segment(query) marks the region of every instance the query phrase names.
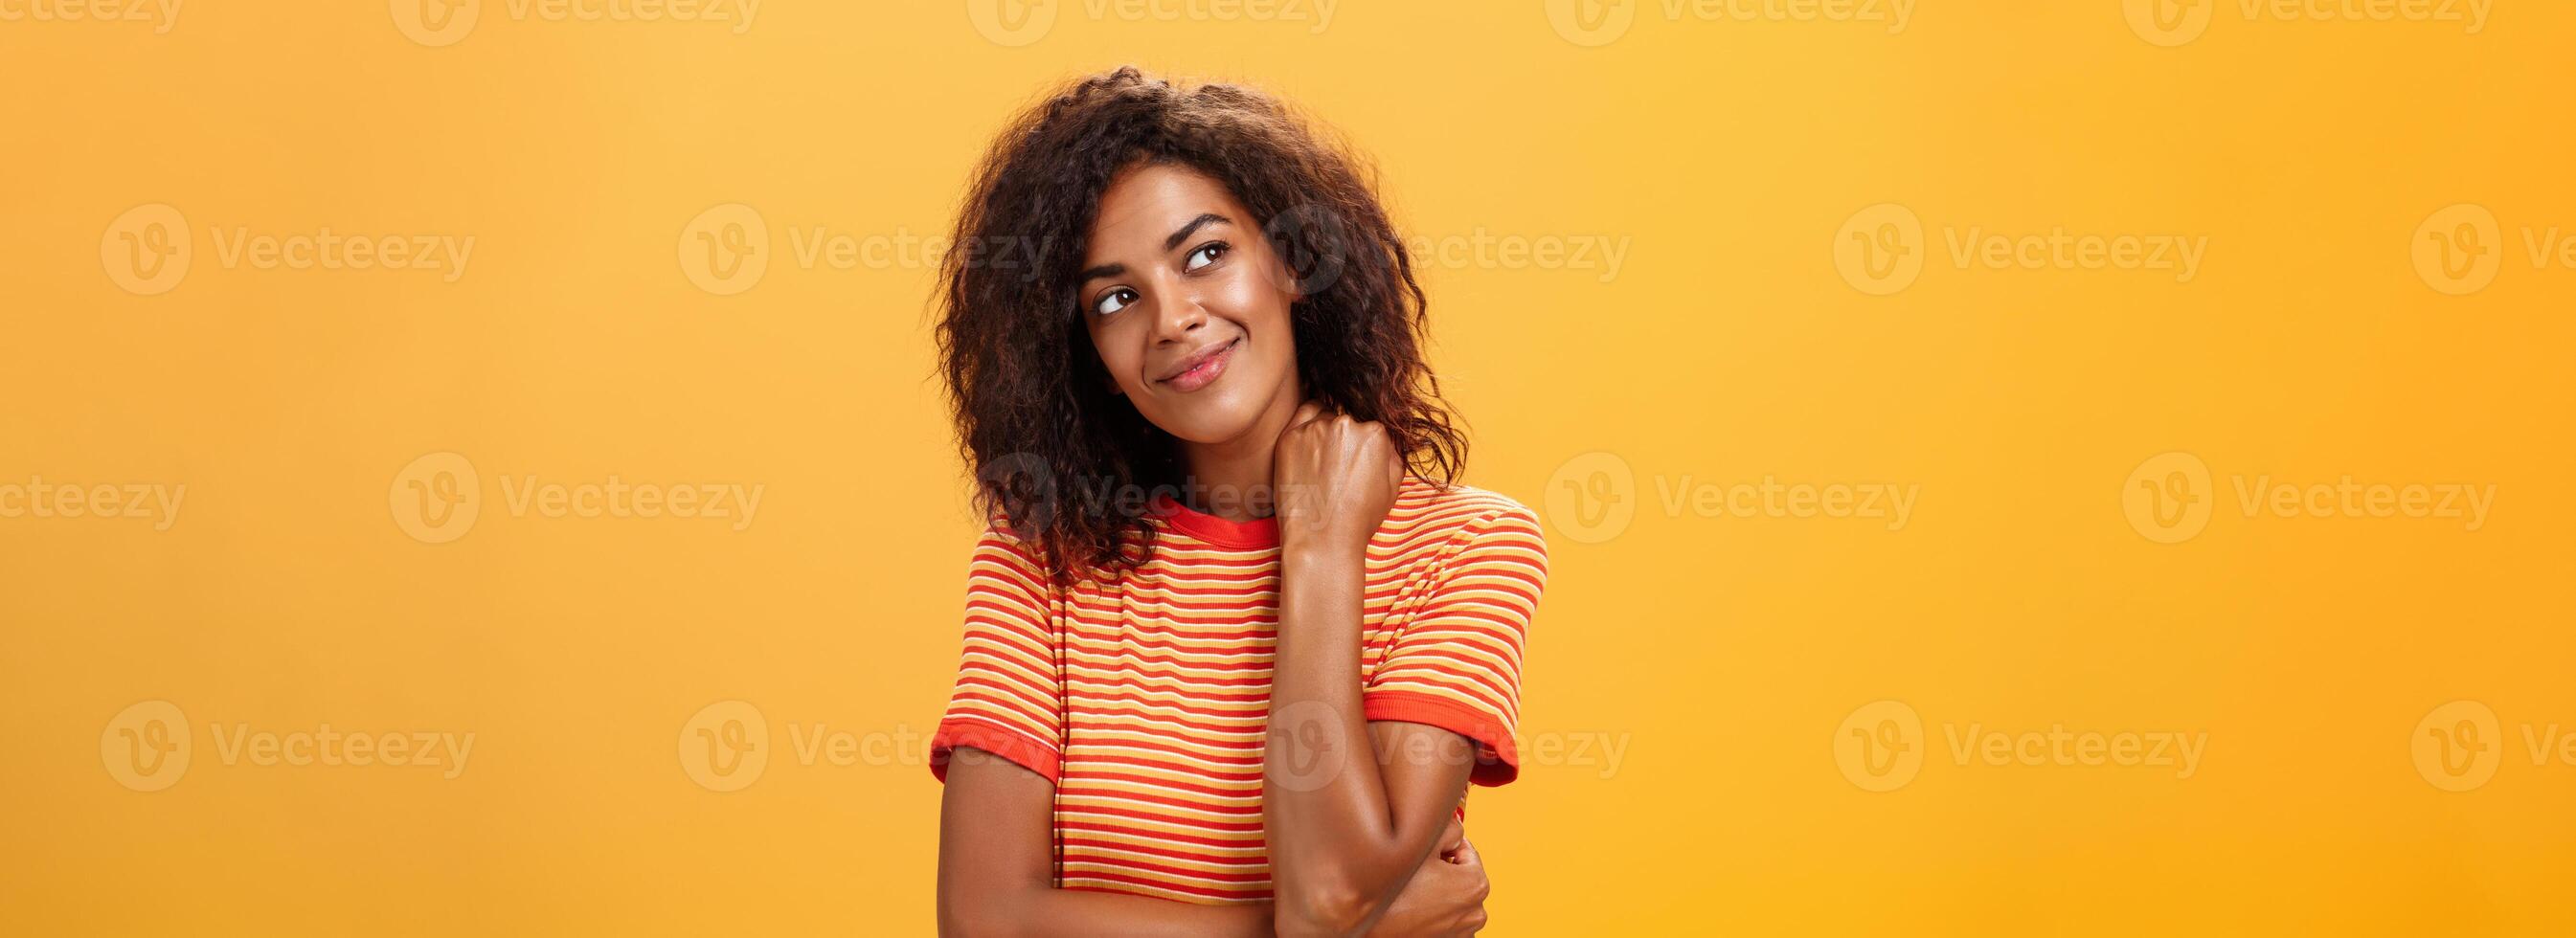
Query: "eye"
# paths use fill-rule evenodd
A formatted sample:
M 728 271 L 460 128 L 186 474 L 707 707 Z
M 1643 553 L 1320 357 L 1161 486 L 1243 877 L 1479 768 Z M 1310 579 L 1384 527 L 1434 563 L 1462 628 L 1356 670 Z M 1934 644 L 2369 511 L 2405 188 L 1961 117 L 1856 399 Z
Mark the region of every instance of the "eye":
M 1185 257 L 1184 270 L 1188 271 L 1200 269 L 1216 261 L 1230 251 L 1230 246 L 1224 242 L 1217 241 L 1201 245 Z
M 1135 302 L 1137 295 L 1131 290 L 1122 287 L 1112 289 L 1095 301 L 1093 308 L 1095 314 L 1105 316 L 1116 312 Z

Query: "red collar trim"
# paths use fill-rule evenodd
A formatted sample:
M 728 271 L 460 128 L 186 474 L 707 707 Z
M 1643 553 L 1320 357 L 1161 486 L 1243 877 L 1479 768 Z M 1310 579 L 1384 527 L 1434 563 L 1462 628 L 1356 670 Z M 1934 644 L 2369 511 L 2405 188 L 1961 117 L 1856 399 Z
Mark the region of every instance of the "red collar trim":
M 1189 508 L 1165 493 L 1157 492 L 1149 509 L 1174 528 L 1197 539 L 1221 546 L 1240 548 L 1269 548 L 1279 546 L 1280 540 L 1276 516 L 1241 522 L 1237 522 Z

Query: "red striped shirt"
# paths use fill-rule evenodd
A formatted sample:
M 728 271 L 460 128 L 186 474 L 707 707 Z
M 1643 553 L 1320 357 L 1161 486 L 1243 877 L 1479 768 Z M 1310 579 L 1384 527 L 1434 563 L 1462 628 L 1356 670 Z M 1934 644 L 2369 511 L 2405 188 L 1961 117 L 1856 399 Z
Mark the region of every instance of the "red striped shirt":
M 1278 538 L 1275 518 L 1237 524 L 1160 498 L 1147 518 L 1158 536 L 1151 559 L 1111 577 L 1091 575 L 1062 588 L 1051 586 L 1032 546 L 995 527 L 984 532 L 970 563 L 963 653 L 950 702 L 932 741 L 932 771 L 944 780 L 948 753 L 960 745 L 987 750 L 1036 771 L 1056 784 L 1054 834 L 1063 859 L 1057 885 L 1204 903 L 1250 902 L 1271 897 L 1260 800 L 1278 593 Z M 1364 574 L 1361 673 L 1364 718 L 1428 724 L 1476 741 L 1475 783 L 1500 786 L 1518 775 L 1513 736 L 1526 635 L 1545 580 L 1546 550 L 1534 513 L 1506 496 L 1465 486 L 1449 487 L 1407 476 L 1389 513 L 1368 544 Z

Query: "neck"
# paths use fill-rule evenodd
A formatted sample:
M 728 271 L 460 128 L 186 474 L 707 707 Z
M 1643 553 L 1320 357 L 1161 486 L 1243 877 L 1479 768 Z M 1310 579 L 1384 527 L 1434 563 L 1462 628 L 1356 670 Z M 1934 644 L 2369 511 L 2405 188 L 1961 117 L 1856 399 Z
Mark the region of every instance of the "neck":
M 1188 474 L 1181 501 L 1193 509 L 1231 521 L 1248 521 L 1271 516 L 1276 511 L 1271 494 L 1275 450 L 1279 437 L 1303 400 L 1300 385 L 1292 374 L 1282 390 L 1248 430 L 1234 439 L 1208 443 L 1181 441 L 1181 455 Z

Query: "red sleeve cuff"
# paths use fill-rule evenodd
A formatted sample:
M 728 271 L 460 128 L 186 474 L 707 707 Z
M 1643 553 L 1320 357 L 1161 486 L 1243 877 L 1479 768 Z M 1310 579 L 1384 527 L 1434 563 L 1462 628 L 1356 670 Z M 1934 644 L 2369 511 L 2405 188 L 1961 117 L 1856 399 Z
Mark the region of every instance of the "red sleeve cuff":
M 1059 779 L 1060 755 L 1054 747 L 1024 733 L 987 722 L 954 717 L 940 723 L 930 743 L 930 768 L 935 778 L 944 783 L 953 749 L 963 746 L 988 752 L 1033 771 L 1055 784 Z
M 1478 743 L 1477 763 L 1470 772 L 1471 783 L 1497 787 L 1515 780 L 1519 771 L 1517 753 L 1509 728 L 1490 715 L 1463 704 L 1430 695 L 1401 691 L 1370 692 L 1363 696 L 1363 719 L 1418 723 L 1454 732 Z

